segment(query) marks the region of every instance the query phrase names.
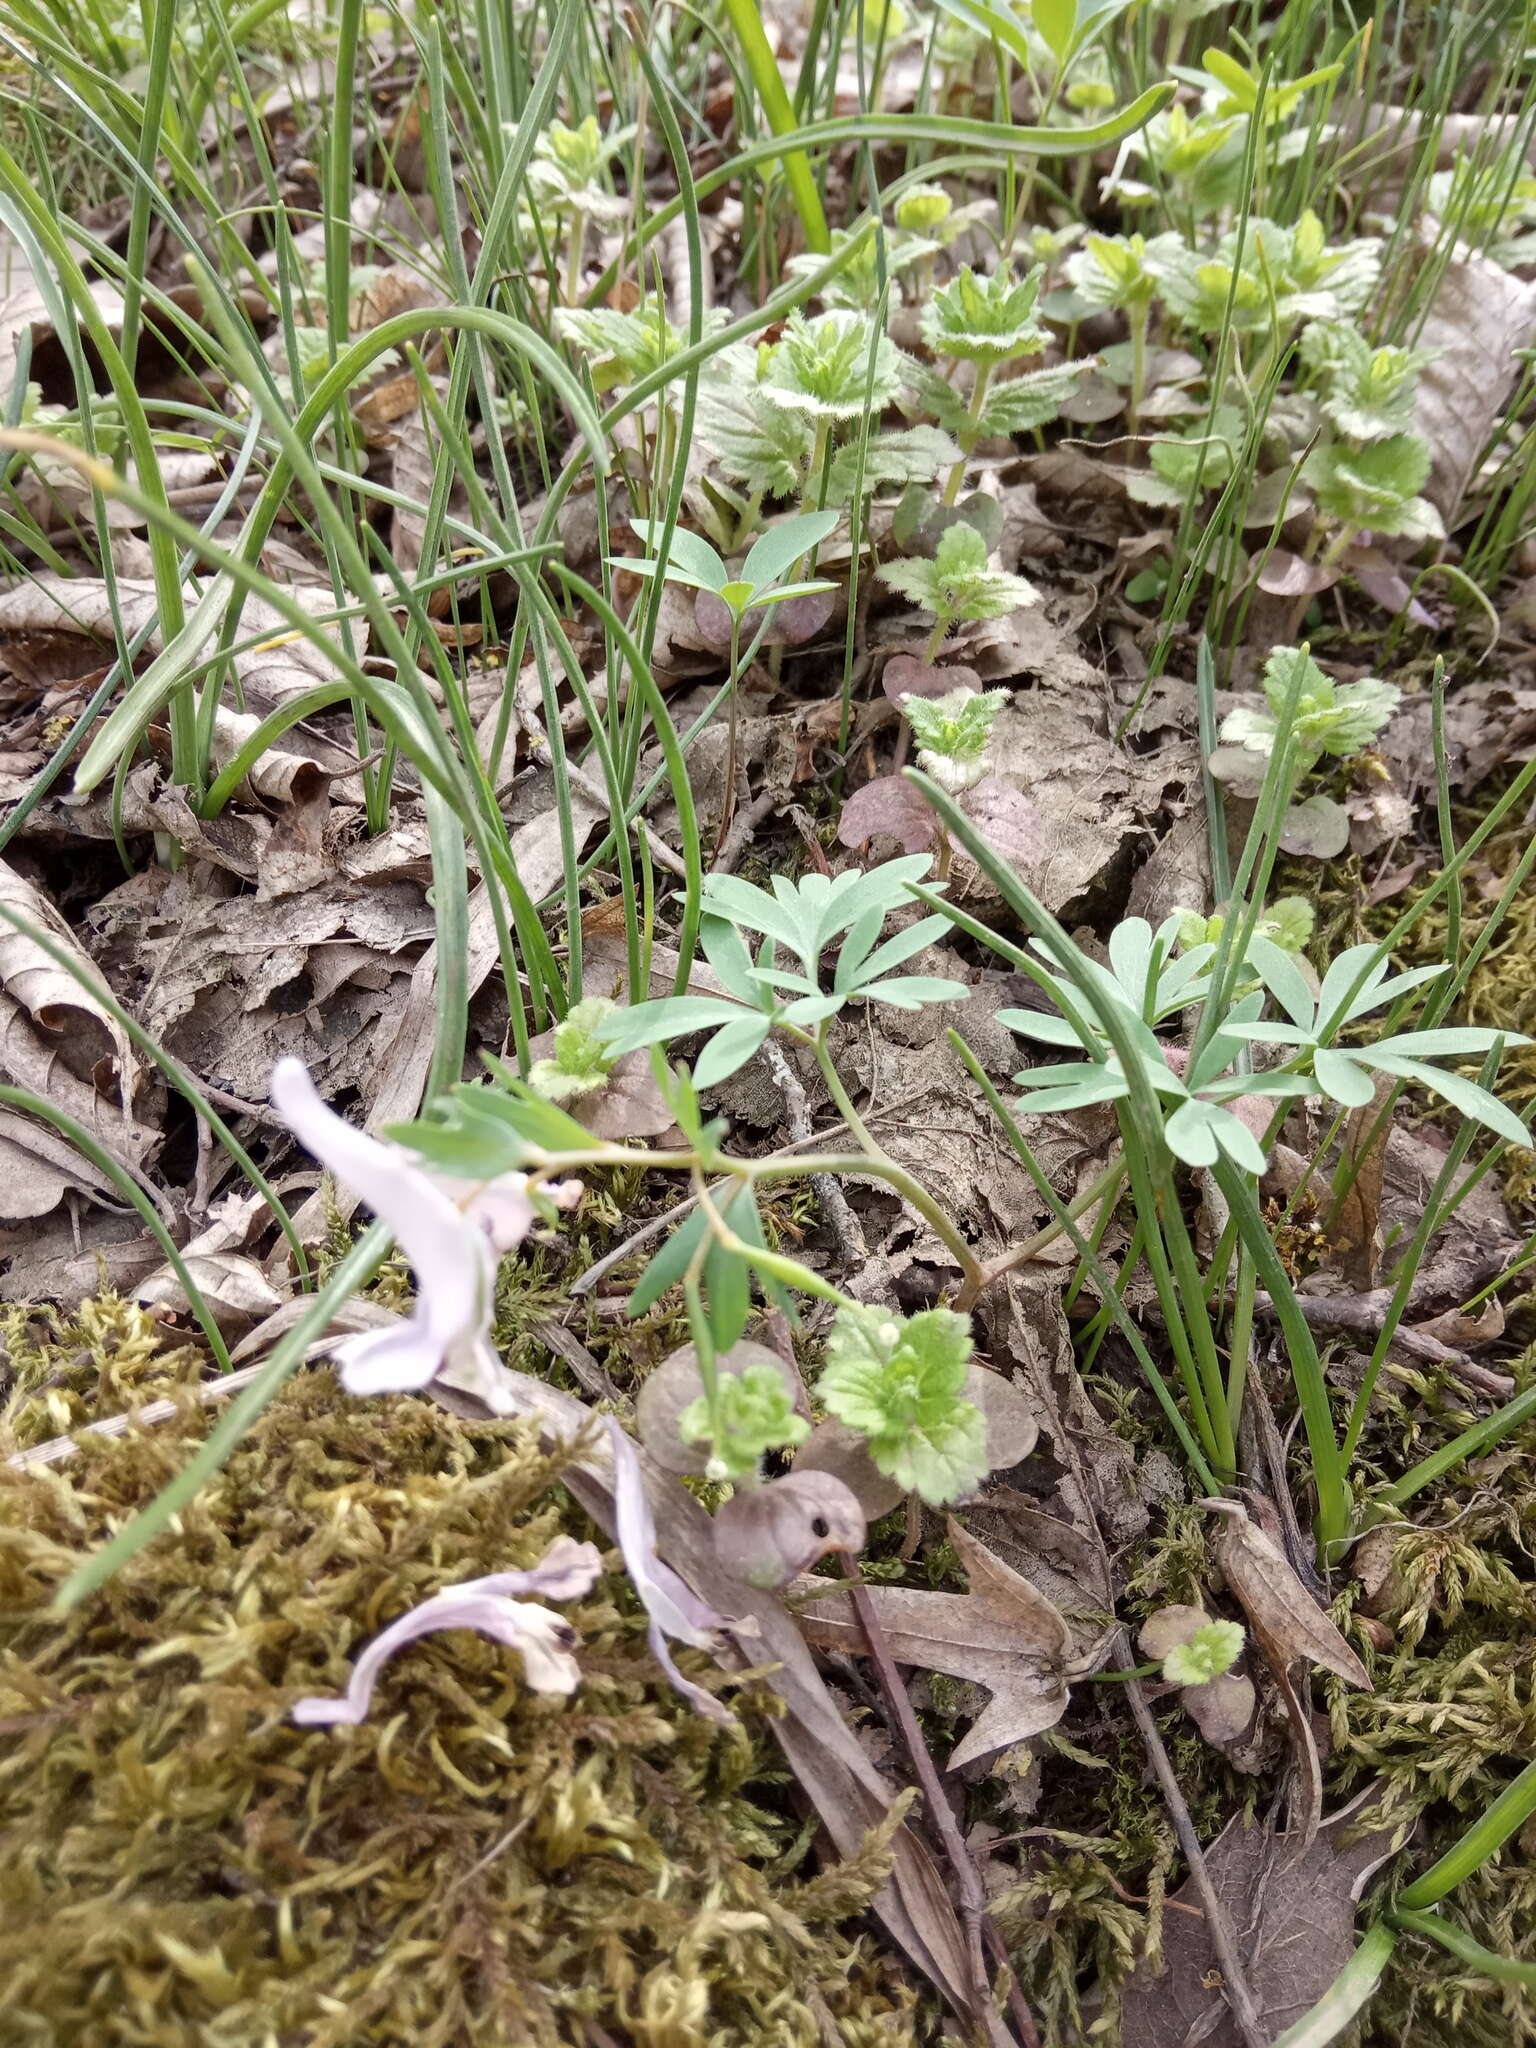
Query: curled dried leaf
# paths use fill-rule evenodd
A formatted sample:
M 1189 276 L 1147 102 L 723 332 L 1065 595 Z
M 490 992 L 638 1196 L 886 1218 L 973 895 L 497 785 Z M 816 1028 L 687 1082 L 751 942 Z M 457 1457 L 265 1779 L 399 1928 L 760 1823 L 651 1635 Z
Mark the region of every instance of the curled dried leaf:
M 1333 1672 L 1346 1682 L 1370 1691 L 1370 1676 L 1333 1623 L 1321 1612 L 1277 1544 L 1235 1502 L 1206 1500 L 1202 1505 L 1225 1516 L 1227 1524 L 1216 1544 L 1216 1558 L 1234 1596 L 1244 1608 L 1265 1657 L 1279 1672 L 1301 1659 Z
M 893 1510 L 905 1496 L 898 1482 L 881 1473 L 872 1461 L 865 1438 L 856 1430 L 832 1417 L 818 1423 L 794 1457 L 794 1471 L 824 1474 L 835 1479 L 853 1495 L 868 1521 L 873 1522 Z
M 716 1560 L 727 1573 L 761 1590 L 779 1590 L 831 1552 L 858 1555 L 866 1536 L 865 1513 L 851 1489 L 827 1471 L 798 1471 L 733 1495 L 716 1513 L 712 1530 Z

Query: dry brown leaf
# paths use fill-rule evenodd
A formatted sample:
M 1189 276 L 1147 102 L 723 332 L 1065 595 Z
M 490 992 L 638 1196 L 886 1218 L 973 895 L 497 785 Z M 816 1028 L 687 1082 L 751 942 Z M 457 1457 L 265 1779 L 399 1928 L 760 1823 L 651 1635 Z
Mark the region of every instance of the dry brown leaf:
M 1330 1620 L 1319 1609 L 1278 1545 L 1235 1502 L 1206 1500 L 1204 1506 L 1223 1515 L 1227 1524 L 1215 1545 L 1216 1559 L 1230 1588 L 1247 1615 L 1252 1632 L 1285 1702 L 1299 1779 L 1299 1792 L 1294 1804 L 1303 1846 L 1310 1844 L 1321 1822 L 1321 1771 L 1311 1722 L 1308 1677 L 1297 1677 L 1298 1664 L 1317 1665 L 1366 1690 L 1373 1689 L 1368 1673 Z
M 873 1522 L 897 1507 L 904 1497 L 904 1490 L 896 1481 L 879 1472 L 870 1455 L 866 1440 L 860 1433 L 832 1417 L 819 1422 L 794 1456 L 794 1470 L 829 1474 L 840 1481 L 860 1505 L 868 1521 Z
M 1516 353 L 1536 341 L 1536 282 L 1519 279 L 1486 256 L 1462 252 L 1447 262 L 1415 345 L 1440 352 L 1418 375 L 1414 430 L 1429 446 L 1433 460 L 1426 493 L 1452 528 L 1481 454 L 1498 422 L 1520 366 Z
M 1359 1811 L 1380 1794 L 1372 1787 L 1347 1809 L 1330 1817 L 1309 1845 L 1293 1834 L 1275 1836 L 1235 1819 L 1205 1851 L 1206 1868 L 1236 1935 L 1246 1978 L 1267 2040 L 1273 2041 L 1318 2001 L 1355 1947 L 1355 1907 L 1367 1882 L 1399 1844 L 1395 1830 L 1379 1830 L 1350 1841 Z M 1138 2048 L 1242 2048 L 1242 2040 L 1231 2014 L 1196 1887 L 1187 1879 L 1170 1901 L 1188 1909 L 1166 1915 L 1161 1971 L 1142 1965 L 1124 1988 L 1121 2012 L 1122 2039 Z
M 49 573 L 36 575 L 0 593 L 0 632 L 51 633 L 78 640 L 81 675 L 111 659 L 116 647 L 114 616 L 120 617 L 125 640 L 148 628 L 146 655 L 162 650 L 158 599 L 153 582 L 147 578 L 120 579 L 111 592 L 104 581 L 88 578 L 67 578 Z M 265 601 L 251 596 L 241 609 L 240 640 L 256 642 L 232 658 L 249 709 L 267 710 L 288 697 L 341 679 L 322 642 L 336 633 L 335 626 L 319 627 L 320 643 L 297 632 Z M 286 595 L 314 617 L 335 611 L 335 593 L 327 586 L 289 585 Z M 189 610 L 199 595 L 195 588 L 189 595 Z
M 863 1548 L 867 1532 L 864 1510 L 847 1486 L 825 1471 L 798 1471 L 758 1486 L 740 1489 L 714 1513 L 715 1555 L 728 1575 L 763 1590 L 781 1590 L 822 1558 L 836 1551 L 855 1558 Z
M 48 1214 L 73 1189 L 112 1201 L 119 1199 L 114 1185 L 57 1133 L 7 1107 L 0 1107 L 0 1220 L 15 1222 Z
M 893 1659 L 903 1664 L 976 1682 L 990 1690 L 992 1699 L 948 1761 L 952 1770 L 1005 1749 L 1056 1724 L 1068 1701 L 1065 1670 L 1072 1651 L 1071 1635 L 1064 1618 L 1047 1598 L 953 1519 L 946 1526 L 970 1588 L 963 1596 L 889 1586 L 867 1588 Z M 861 1654 L 864 1635 L 845 1594 L 831 1594 L 808 1603 L 801 1611 L 802 1625 L 813 1644 Z
M 1330 1234 L 1344 1249 L 1335 1262 L 1344 1278 L 1355 1287 L 1367 1291 L 1376 1286 L 1381 1239 L 1380 1214 L 1388 1139 L 1391 1133 L 1391 1120 L 1380 1115 L 1394 1084 L 1389 1077 L 1377 1077 L 1371 1102 L 1352 1112 L 1346 1127 L 1341 1163 L 1354 1168 L 1353 1182 L 1328 1221 Z
M 917 787 L 901 775 L 879 776 L 853 792 L 843 805 L 837 828 L 839 843 L 857 852 L 879 837 L 895 839 L 906 853 L 925 851 L 935 844 L 939 832 L 936 815 Z
M 1226 1581 L 1247 1614 L 1256 1639 L 1271 1664 L 1288 1666 L 1299 1660 L 1331 1671 L 1350 1684 L 1372 1690 L 1369 1674 L 1329 1618 L 1317 1606 L 1278 1545 L 1235 1502 L 1208 1500 L 1202 1504 L 1223 1516 L 1226 1525 L 1216 1542 L 1215 1555 Z
M 73 1074 L 104 1092 L 119 1083 L 123 1099 L 131 1101 L 134 1071 L 129 1040 L 112 1013 L 29 936 L 6 919 L 0 921 L 0 985 L 30 1018 L 35 1029 Z M 31 923 L 78 962 L 91 979 L 97 978 L 67 923 L 43 894 L 6 862 L 0 860 L 0 905 Z

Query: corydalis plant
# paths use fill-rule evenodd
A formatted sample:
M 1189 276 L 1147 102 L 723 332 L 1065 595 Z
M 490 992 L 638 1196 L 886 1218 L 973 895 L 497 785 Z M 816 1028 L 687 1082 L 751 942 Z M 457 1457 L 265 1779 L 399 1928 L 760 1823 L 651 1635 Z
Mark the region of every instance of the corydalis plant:
M 478 1185 L 458 1186 L 423 1170 L 407 1152 L 362 1133 L 326 1107 L 302 1062 L 285 1058 L 274 1069 L 270 1085 L 271 1104 L 307 1150 L 388 1226 L 413 1267 L 419 1289 L 411 1319 L 390 1328 L 344 1338 L 332 1346 L 344 1386 L 356 1395 L 422 1389 L 441 1375 L 478 1396 L 494 1414 L 511 1412 L 504 1367 L 490 1339 L 497 1257 L 521 1243 L 540 1216 L 552 1222 L 558 1209 L 573 1207 L 583 1192 L 579 1180 L 538 1187 L 522 1172 L 507 1172 Z
M 379 1675 L 398 1651 L 427 1634 L 466 1628 L 520 1651 L 525 1682 L 532 1691 L 569 1696 L 580 1682 L 576 1630 L 541 1602 L 570 1600 L 586 1594 L 601 1576 L 601 1558 L 594 1544 L 557 1537 L 539 1564 L 528 1570 L 500 1572 L 450 1586 L 414 1607 L 375 1637 L 358 1657 L 342 1696 L 312 1696 L 299 1700 L 292 1709 L 292 1720 L 303 1726 L 358 1725 L 366 1718 Z

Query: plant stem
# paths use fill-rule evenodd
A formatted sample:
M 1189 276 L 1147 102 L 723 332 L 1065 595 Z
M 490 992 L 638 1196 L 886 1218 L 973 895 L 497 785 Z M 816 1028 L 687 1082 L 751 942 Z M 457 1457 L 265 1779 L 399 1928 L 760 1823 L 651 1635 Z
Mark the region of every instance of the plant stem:
M 968 460 L 980 437 L 979 423 L 994 369 L 992 364 L 982 363 L 977 368 L 967 415 L 969 424 L 958 437 L 963 456 L 952 466 L 943 495 L 944 506 L 951 507 L 956 503 Z
M 1133 436 L 1139 432 L 1140 413 L 1144 395 L 1147 332 L 1151 309 L 1149 302 L 1141 301 L 1132 304 L 1127 310 L 1132 352 L 1131 386 L 1128 422 L 1129 431 Z

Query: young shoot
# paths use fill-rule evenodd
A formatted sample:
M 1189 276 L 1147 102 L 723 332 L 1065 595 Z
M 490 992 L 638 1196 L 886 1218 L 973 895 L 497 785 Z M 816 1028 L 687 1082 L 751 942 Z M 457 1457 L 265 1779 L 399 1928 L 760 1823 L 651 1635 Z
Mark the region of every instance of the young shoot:
M 900 595 L 929 613 L 935 622 L 922 658 L 931 663 L 951 626 L 959 621 L 981 621 L 1006 616 L 1010 611 L 1039 602 L 1039 592 L 1024 578 L 989 566 L 989 552 L 985 538 L 964 520 L 947 527 L 939 538 L 934 559 L 911 557 L 880 566 L 876 574 Z

